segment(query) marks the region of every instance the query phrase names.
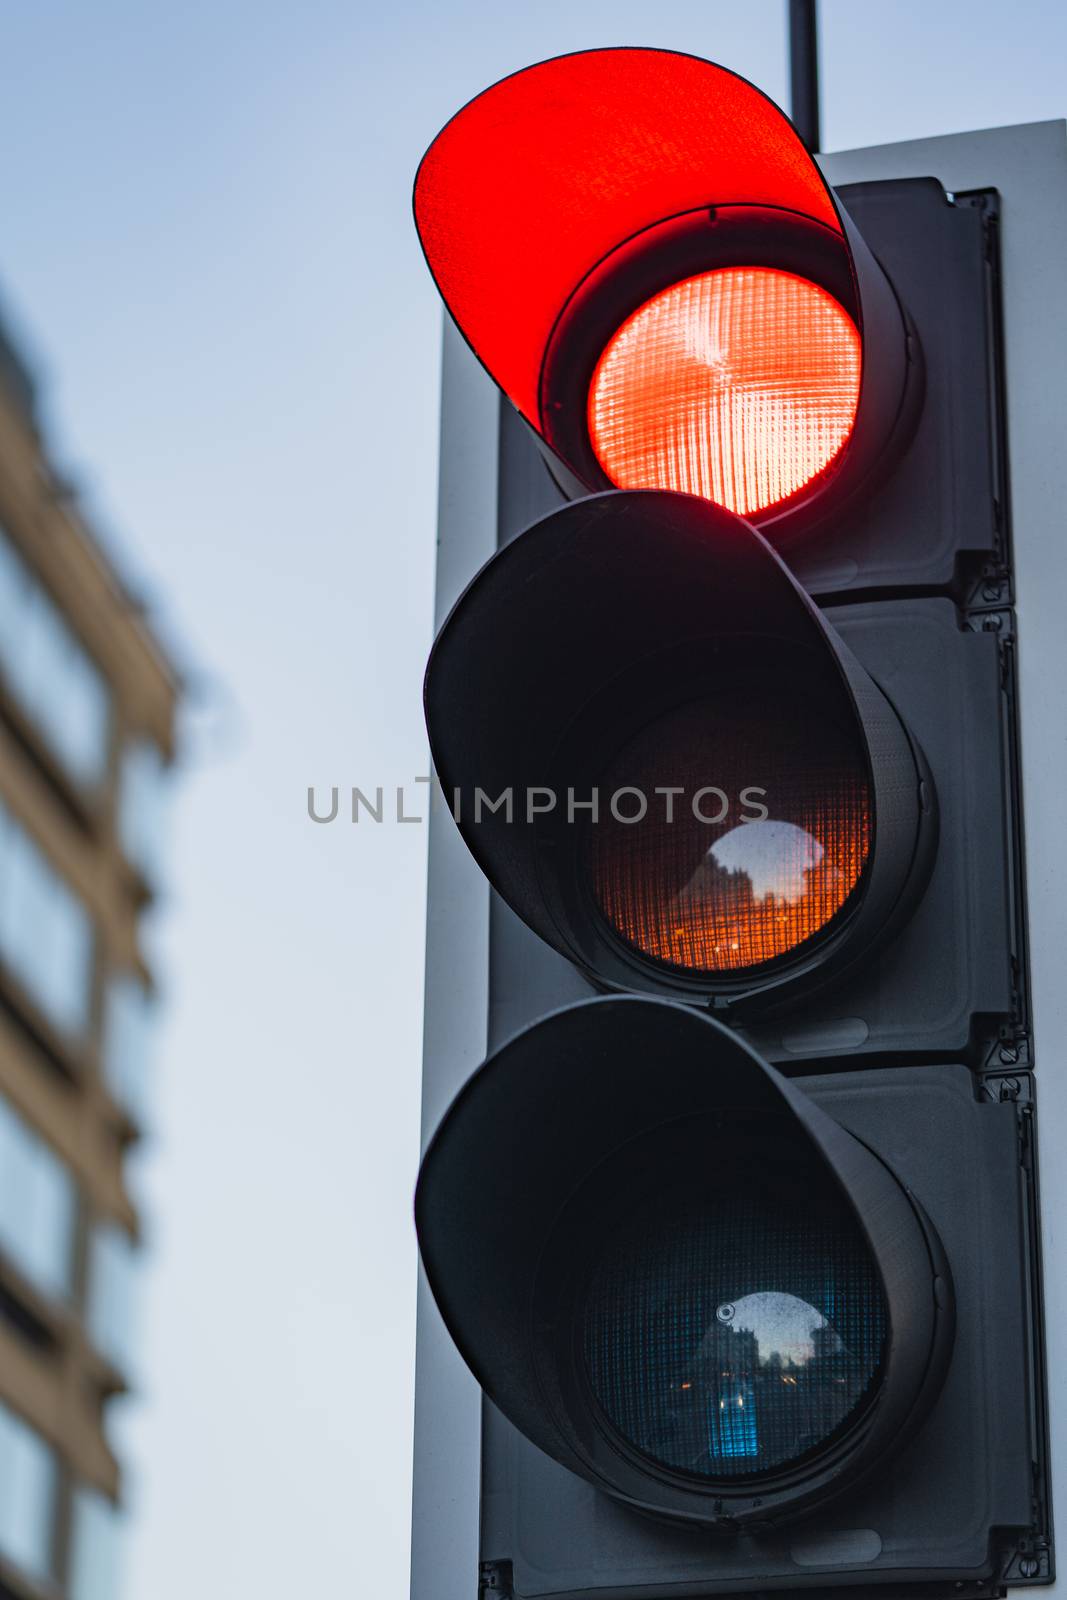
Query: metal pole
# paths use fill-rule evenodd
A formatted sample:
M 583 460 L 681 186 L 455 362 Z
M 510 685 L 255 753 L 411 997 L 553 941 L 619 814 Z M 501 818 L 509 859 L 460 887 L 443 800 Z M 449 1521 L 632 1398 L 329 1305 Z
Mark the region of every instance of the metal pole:
M 809 151 L 816 152 L 820 147 L 820 131 L 818 53 L 816 0 L 788 0 L 791 107 L 792 120 Z

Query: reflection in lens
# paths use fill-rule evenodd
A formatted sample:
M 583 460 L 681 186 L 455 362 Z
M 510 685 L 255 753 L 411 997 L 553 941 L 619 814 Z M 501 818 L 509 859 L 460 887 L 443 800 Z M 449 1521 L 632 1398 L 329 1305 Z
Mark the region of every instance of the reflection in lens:
M 814 836 L 791 822 L 755 819 L 737 826 L 710 845 L 706 859 L 729 874 L 743 874 L 748 880 L 753 899 L 757 901 L 773 898 L 794 905 L 803 900 L 808 891 L 808 875 L 820 866 L 825 855 L 824 848 Z M 682 893 L 692 897 L 695 885 L 691 879 Z
M 638 1451 L 665 1466 L 708 1479 L 766 1474 L 809 1456 L 841 1432 L 868 1404 L 880 1375 L 887 1322 L 881 1284 L 859 1225 L 805 1151 L 783 1137 L 778 1161 L 773 1139 L 752 1140 L 725 1131 L 705 1146 L 708 1176 L 680 1188 L 671 1181 L 679 1160 L 667 1162 L 662 1198 L 643 1196 L 602 1252 L 594 1268 L 584 1314 L 583 1339 L 586 1366 L 593 1393 L 609 1420 Z M 767 1174 L 755 1189 L 752 1172 Z M 777 1181 L 789 1162 L 794 1174 Z
M 856 889 L 871 846 L 871 804 L 866 762 L 856 730 L 785 688 L 772 695 L 733 694 L 684 706 L 646 728 L 612 762 L 598 784 L 603 795 L 631 785 L 648 797 L 648 811 L 640 822 L 620 822 L 604 809 L 588 836 L 588 862 L 594 896 L 608 922 L 623 939 L 644 954 L 683 969 L 716 973 L 756 966 L 794 950 L 833 921 Z M 675 789 L 669 805 L 663 789 Z

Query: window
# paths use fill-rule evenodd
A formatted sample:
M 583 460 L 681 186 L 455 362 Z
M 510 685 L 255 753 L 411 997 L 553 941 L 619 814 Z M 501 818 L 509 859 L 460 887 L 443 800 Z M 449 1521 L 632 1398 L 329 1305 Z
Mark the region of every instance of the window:
M 161 752 L 152 740 L 138 739 L 129 743 L 123 752 L 120 776 L 119 803 L 119 834 L 122 847 L 128 859 L 148 880 L 157 881 L 161 864 L 167 787 L 166 766 Z
M 5 1557 L 33 1579 L 47 1582 L 52 1570 L 52 1546 L 56 1496 L 56 1459 L 49 1446 L 20 1418 L 0 1402 L 0 1549 Z
M 52 1149 L 24 1122 L 4 1096 L 0 1095 L 0 1248 L 39 1290 L 56 1297 L 66 1297 L 71 1292 L 76 1204 L 76 1194 L 73 1176 Z
M 83 1034 L 88 1024 L 92 981 L 93 933 L 89 914 L 24 829 L 0 802 L 0 960 L 9 967 L 54 1024 L 71 1035 Z
M 104 1069 L 106 1081 L 116 1101 L 142 1125 L 147 1121 L 155 1028 L 155 999 L 142 981 L 131 973 L 114 976 L 108 988 L 104 1032 Z
M 110 719 L 109 694 L 104 680 L 48 595 L 0 529 L 0 679 L 40 731 L 47 744 L 78 784 L 93 788 L 101 782 L 107 767 Z
M 71 1600 L 117 1600 L 121 1588 L 120 1571 L 122 1515 L 117 1506 L 95 1491 L 82 1487 L 76 1490 L 73 1497 L 69 1595 Z
M 124 1372 L 132 1364 L 137 1260 L 134 1242 L 122 1227 L 110 1222 L 98 1223 L 93 1233 L 89 1265 L 87 1323 L 90 1336 L 99 1353 Z

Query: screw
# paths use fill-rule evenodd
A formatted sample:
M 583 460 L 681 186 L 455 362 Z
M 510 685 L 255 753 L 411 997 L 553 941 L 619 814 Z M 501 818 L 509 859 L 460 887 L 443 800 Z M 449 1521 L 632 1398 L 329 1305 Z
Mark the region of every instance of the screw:
M 1001 1046 L 999 1054 L 1000 1062 L 1006 1065 L 1011 1065 L 1016 1063 L 1019 1058 L 1018 1046 L 1008 1043 Z
M 983 631 L 992 632 L 996 632 L 1001 630 L 1003 626 L 1003 618 L 995 613 L 983 619 Z
M 1040 1569 L 1040 1565 L 1038 1559 L 1031 1555 L 1021 1559 L 1019 1567 L 1021 1576 L 1028 1578 L 1036 1577 Z
M 1000 1092 L 999 1097 L 1002 1102 L 1009 1101 L 1014 1101 L 1018 1098 L 1020 1090 L 1020 1085 L 1018 1079 L 1014 1078 L 1009 1078 L 1002 1081 L 1000 1088 Z
M 983 598 L 987 601 L 992 602 L 1000 599 L 1000 586 L 997 584 L 989 583 L 984 586 L 983 591 Z

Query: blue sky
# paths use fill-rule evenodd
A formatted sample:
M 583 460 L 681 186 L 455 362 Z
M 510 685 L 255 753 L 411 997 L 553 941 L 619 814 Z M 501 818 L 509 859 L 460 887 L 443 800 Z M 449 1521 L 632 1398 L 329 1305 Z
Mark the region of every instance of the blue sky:
M 785 98 L 785 0 L 703 3 L 561 0 L 523 10 L 486 3 L 357 5 L 234 0 L 176 6 L 42 1 L 4 15 L 5 90 L 0 110 L 0 285 L 47 383 L 47 410 L 59 452 L 191 673 L 189 757 L 175 816 L 171 884 L 159 935 L 168 1000 L 154 1139 L 143 1164 L 152 1222 L 142 1333 L 143 1375 L 129 1438 L 137 1461 L 127 1600 L 289 1599 L 296 1592 L 390 1598 L 405 1594 L 415 1261 L 409 1206 L 416 1165 L 425 829 L 308 822 L 306 786 L 400 784 L 427 770 L 419 686 L 431 635 L 439 308 L 410 224 L 410 182 L 422 150 L 453 110 L 493 79 L 547 54 L 612 42 L 674 46 L 717 59 Z M 831 149 L 1067 114 L 1067 11 L 1052 3 L 859 5 L 823 0 L 824 143 Z

